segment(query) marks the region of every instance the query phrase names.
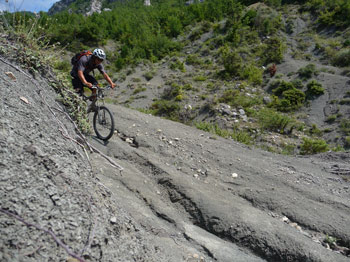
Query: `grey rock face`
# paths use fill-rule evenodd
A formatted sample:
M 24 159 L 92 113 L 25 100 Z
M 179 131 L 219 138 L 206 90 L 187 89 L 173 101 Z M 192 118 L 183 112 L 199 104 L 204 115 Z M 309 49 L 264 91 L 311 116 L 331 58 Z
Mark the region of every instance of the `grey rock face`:
M 116 0 L 85 0 L 77 5 L 78 9 L 78 11 L 76 12 L 82 13 L 86 15 L 90 15 L 96 12 L 101 13 L 102 9 L 102 4 L 106 2 L 109 3 L 116 2 Z M 76 2 L 76 0 L 61 0 L 57 2 L 49 9 L 48 14 L 51 15 L 66 10 L 71 11 L 69 8 L 72 3 Z M 106 8 L 102 11 L 111 11 L 111 9 L 107 8 Z
M 49 9 L 48 13 L 49 15 L 53 15 L 54 14 L 62 11 L 67 9 L 69 5 L 73 3 L 76 0 L 63 0 L 59 1 L 53 4 L 53 6 Z M 88 1 L 90 0 L 86 0 Z

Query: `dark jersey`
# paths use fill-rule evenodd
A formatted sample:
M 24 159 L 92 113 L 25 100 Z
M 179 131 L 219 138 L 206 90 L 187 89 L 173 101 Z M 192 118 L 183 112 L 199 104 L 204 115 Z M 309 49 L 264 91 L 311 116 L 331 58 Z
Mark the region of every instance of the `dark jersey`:
M 102 64 L 97 65 L 93 65 L 92 60 L 93 56 L 89 55 L 91 56 L 82 56 L 77 63 L 72 69 L 71 74 L 73 77 L 78 78 L 78 71 L 80 70 L 82 71 L 84 75 L 88 75 L 92 70 L 97 69 L 99 70 L 101 74 L 106 73 Z

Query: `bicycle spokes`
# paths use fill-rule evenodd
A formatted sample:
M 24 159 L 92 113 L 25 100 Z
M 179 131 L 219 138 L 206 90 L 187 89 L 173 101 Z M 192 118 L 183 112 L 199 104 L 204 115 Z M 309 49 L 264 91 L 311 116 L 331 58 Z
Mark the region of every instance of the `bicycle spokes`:
M 93 124 L 96 134 L 99 138 L 103 140 L 107 140 L 113 135 L 114 129 L 114 120 L 112 115 L 108 108 L 101 106 L 96 110 L 94 115 Z

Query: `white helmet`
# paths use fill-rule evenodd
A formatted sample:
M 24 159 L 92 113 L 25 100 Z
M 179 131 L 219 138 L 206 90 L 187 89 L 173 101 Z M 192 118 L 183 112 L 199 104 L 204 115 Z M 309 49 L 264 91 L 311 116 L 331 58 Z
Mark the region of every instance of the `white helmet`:
M 103 60 L 107 57 L 106 56 L 105 52 L 101 49 L 95 49 L 93 52 L 93 54 L 94 56 L 99 58 L 99 59 Z

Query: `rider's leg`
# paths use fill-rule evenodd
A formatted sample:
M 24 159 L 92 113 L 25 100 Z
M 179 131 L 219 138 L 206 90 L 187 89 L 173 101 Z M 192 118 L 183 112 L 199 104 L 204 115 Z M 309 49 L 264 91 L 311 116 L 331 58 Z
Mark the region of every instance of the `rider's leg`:
M 86 80 L 86 81 L 91 83 L 95 86 L 98 86 L 98 83 L 96 79 L 92 76 L 87 74 L 88 75 L 84 75 Z M 96 91 L 98 90 L 94 89 L 91 89 L 92 93 L 92 98 L 96 97 Z
M 83 85 L 80 79 L 78 78 L 72 78 L 72 83 L 73 87 L 76 92 L 77 93 L 81 96 L 83 93 L 84 92 Z

